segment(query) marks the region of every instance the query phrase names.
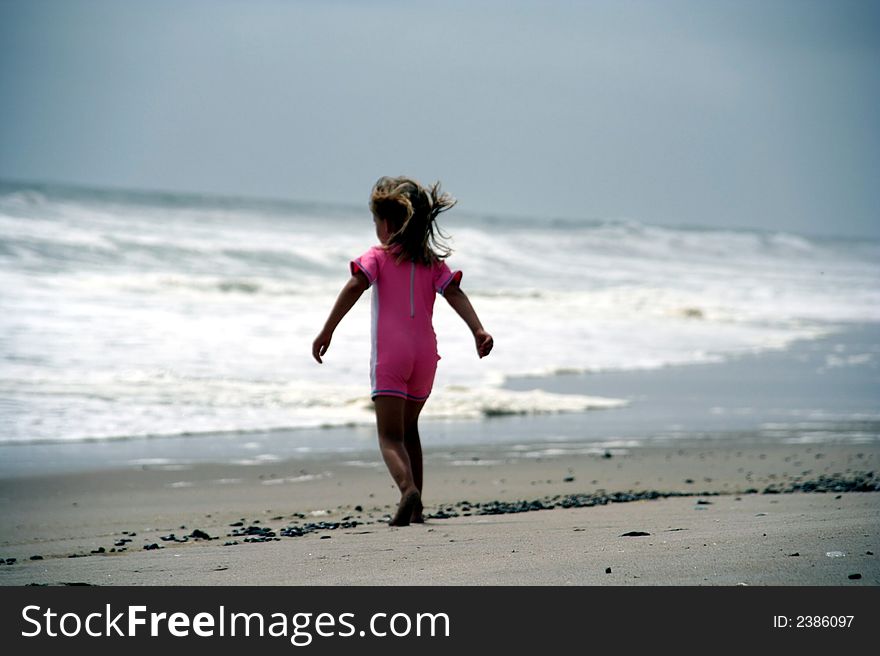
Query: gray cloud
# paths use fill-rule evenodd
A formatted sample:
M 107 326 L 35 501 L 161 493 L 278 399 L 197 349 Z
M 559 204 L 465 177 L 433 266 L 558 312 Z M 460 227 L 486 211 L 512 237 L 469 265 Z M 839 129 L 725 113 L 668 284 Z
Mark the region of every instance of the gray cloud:
M 747 226 L 812 233 L 880 236 L 880 154 L 877 124 L 880 9 L 876 3 L 783 1 L 771 2 L 296 2 L 209 2 L 29 1 L 0 3 L 0 177 L 103 185 L 362 203 L 378 175 L 408 173 L 428 181 L 439 177 L 467 210 L 535 216 L 630 218 L 650 223 Z

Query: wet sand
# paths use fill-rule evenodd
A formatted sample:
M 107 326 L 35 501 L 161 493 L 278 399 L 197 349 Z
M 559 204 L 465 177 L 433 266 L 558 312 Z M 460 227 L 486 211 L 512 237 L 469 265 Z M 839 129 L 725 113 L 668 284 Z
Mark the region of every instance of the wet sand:
M 719 435 L 714 439 L 691 439 L 634 448 L 599 449 L 587 444 L 513 452 L 510 448 L 488 447 L 426 453 L 425 524 L 391 529 L 386 524 L 398 498 L 378 454 L 361 460 L 311 459 L 252 465 L 141 466 L 115 470 L 0 479 L 2 509 L 0 584 L 189 585 L 463 584 L 540 585 L 880 585 L 880 446 L 873 444 L 771 444 Z

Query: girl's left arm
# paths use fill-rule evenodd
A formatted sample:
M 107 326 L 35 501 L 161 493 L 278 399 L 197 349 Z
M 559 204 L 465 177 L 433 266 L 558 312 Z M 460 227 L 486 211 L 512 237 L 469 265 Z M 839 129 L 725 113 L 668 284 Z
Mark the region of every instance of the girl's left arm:
M 446 289 L 443 294 L 449 304 L 465 322 L 471 330 L 475 340 L 476 349 L 480 358 L 487 356 L 491 351 L 494 345 L 493 338 L 483 327 L 474 309 L 467 296 L 455 280 Z
M 360 271 L 356 271 L 341 290 L 326 322 L 320 333 L 313 342 L 312 349 L 312 355 L 318 363 L 322 363 L 321 357 L 327 352 L 335 329 L 342 319 L 354 305 L 369 285 L 368 278 Z

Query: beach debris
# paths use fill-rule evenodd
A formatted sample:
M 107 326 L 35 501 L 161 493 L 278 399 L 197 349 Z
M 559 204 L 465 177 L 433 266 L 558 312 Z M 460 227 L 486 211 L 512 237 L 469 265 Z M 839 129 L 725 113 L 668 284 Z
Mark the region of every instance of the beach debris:
M 845 553 L 843 551 L 833 550 L 835 551 L 830 551 L 826 552 L 826 556 L 831 558 L 844 557 Z
M 254 543 L 274 541 L 278 540 L 276 532 L 270 527 L 261 527 L 252 525 L 244 529 L 238 529 L 233 531 L 229 536 L 249 536 L 244 538 L 242 542 L 250 543 Z
M 212 569 L 214 570 L 211 571 L 224 571 L 229 569 L 228 566 L 218 566 Z
M 606 567 L 605 572 L 606 574 L 610 574 L 612 571 L 611 567 Z
M 100 548 L 91 551 L 90 553 L 95 554 L 100 554 L 105 553 L 105 548 L 103 547 L 98 547 Z
M 632 537 L 641 536 L 650 536 L 651 534 L 647 532 L 639 531 L 632 531 L 625 533 L 620 536 L 621 537 L 634 536 Z
M 791 557 L 798 557 L 800 556 L 799 552 L 793 552 L 795 553 L 787 554 Z
M 755 514 L 756 517 L 766 516 L 769 514 L 766 512 L 760 512 Z
M 859 573 L 855 573 L 848 575 L 848 579 L 853 580 L 857 580 L 862 578 L 862 575 Z
M 173 533 L 166 536 L 160 536 L 161 541 L 170 541 L 183 543 L 188 542 L 188 537 L 184 536 L 179 538 Z
M 713 503 L 709 501 L 704 499 L 699 499 L 695 502 L 699 505 L 710 505 Z
M 66 586 L 93 586 L 93 584 L 85 582 L 62 582 L 59 584 Z
M 847 475 L 836 474 L 832 475 L 821 475 L 815 480 L 792 483 L 784 492 L 794 491 L 813 492 L 863 492 L 880 491 L 880 482 L 872 470 L 867 472 L 854 472 Z

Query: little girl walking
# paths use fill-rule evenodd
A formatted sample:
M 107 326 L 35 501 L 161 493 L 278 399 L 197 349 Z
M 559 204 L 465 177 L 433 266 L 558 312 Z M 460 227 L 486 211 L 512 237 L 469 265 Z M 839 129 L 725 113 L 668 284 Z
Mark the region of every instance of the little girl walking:
M 413 522 L 423 522 L 421 493 L 423 481 L 422 453 L 418 425 L 419 415 L 431 392 L 439 356 L 432 321 L 435 293 L 441 294 L 465 322 L 473 333 L 479 358 L 489 355 L 494 340 L 484 329 L 468 298 L 460 288 L 461 272 L 450 270 L 444 260 L 452 252 L 437 239 L 443 236 L 435 225 L 437 216 L 456 203 L 436 182 L 428 189 L 407 177 L 381 177 L 372 188 L 370 207 L 380 245 L 374 246 L 350 263 L 351 277 L 341 291 L 322 330 L 313 342 L 312 355 L 319 363 L 327 351 L 335 328 L 367 288 L 372 287 L 371 374 L 371 395 L 375 408 L 380 449 L 385 463 L 401 494 L 399 506 L 389 525 L 405 526 Z

